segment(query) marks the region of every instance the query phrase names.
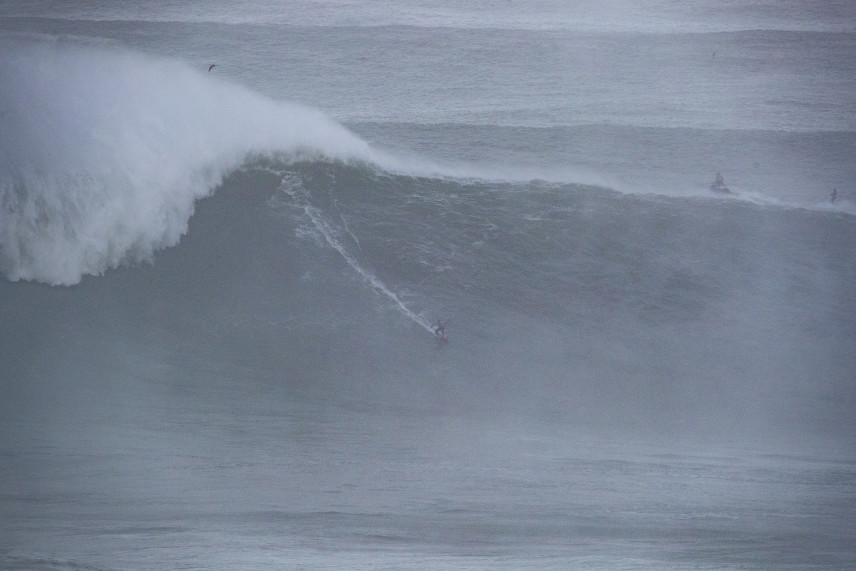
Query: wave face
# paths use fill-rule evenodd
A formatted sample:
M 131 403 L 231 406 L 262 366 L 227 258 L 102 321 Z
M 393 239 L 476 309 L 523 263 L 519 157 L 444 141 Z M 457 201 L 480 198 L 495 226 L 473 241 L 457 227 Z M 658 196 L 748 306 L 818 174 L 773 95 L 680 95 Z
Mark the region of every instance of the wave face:
M 0 134 L 0 270 L 9 279 L 36 280 L 51 284 L 75 284 L 86 274 L 99 274 L 122 263 L 150 260 L 155 250 L 175 244 L 184 232 L 196 199 L 209 194 L 215 185 L 250 152 L 317 153 L 334 157 L 367 156 L 367 146 L 341 126 L 308 108 L 268 100 L 240 87 L 211 79 L 181 63 L 148 57 L 139 53 L 60 40 L 6 40 L 2 44 L 4 56 L 0 64 L 0 112 L 4 127 Z
M 373 164 L 326 159 L 255 156 L 227 175 L 212 197 L 200 201 L 181 244 L 159 253 L 153 266 L 126 268 L 83 283 L 68 297 L 59 289 L 4 286 L 5 322 L 65 344 L 60 335 L 68 330 L 112 347 L 104 332 L 118 337 L 117 355 L 129 338 L 154 362 L 173 362 L 171 345 L 182 349 L 181 367 L 230 370 L 242 366 L 260 378 L 277 378 L 292 390 L 318 392 L 330 398 L 366 398 L 443 403 L 442 407 L 495 405 L 573 417 L 580 426 L 597 425 L 607 432 L 627 425 L 690 434 L 739 434 L 741 438 L 780 438 L 797 433 L 850 440 L 856 433 L 849 411 L 855 395 L 848 376 L 856 365 L 849 349 L 853 341 L 854 254 L 850 246 L 856 238 L 852 217 L 842 213 L 775 207 L 728 199 L 626 195 L 595 186 L 539 182 L 495 182 L 397 174 Z M 438 370 L 431 326 L 439 318 L 448 320 L 450 341 Z M 8 331 L 7 351 L 33 338 Z

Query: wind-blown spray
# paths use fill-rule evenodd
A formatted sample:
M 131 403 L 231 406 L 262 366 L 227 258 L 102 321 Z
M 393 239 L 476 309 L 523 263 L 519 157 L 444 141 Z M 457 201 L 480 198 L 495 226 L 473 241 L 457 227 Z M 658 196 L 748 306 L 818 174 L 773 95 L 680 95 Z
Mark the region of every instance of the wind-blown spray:
M 212 78 L 179 62 L 153 58 L 138 53 L 59 40 L 3 40 L 3 58 L 0 62 L 0 215 L 0 270 L 10 280 L 35 280 L 53 284 L 74 284 L 87 274 L 99 274 L 122 263 L 149 260 L 156 250 L 175 244 L 186 230 L 196 199 L 209 194 L 227 172 L 239 165 L 248 153 L 317 154 L 335 158 L 370 160 L 368 145 L 320 112 L 298 105 L 272 101 L 243 88 Z

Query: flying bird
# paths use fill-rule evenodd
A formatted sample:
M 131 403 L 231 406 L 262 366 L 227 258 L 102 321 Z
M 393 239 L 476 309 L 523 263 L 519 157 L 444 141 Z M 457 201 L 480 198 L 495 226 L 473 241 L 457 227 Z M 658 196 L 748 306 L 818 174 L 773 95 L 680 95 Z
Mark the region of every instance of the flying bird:
M 217 65 L 215 64 L 211 64 L 210 66 L 209 64 L 208 72 L 209 72 Z

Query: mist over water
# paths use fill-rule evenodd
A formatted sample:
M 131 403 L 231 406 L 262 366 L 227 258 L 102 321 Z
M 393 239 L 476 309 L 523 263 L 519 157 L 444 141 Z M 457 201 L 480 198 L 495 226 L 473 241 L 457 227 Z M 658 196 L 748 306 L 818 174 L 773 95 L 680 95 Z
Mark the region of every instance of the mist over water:
M 0 526 L 0 567 L 34 569 L 334 567 L 338 568 L 850 568 L 854 564 L 856 352 L 856 237 L 853 16 L 849 2 L 810 7 L 776 3 L 539 3 L 522 15 L 516 5 L 411 2 L 392 5 L 318 2 L 238 5 L 0 3 Z M 710 192 L 715 171 L 723 171 L 732 194 Z M 431 331 L 438 319 L 446 321 L 447 342 Z

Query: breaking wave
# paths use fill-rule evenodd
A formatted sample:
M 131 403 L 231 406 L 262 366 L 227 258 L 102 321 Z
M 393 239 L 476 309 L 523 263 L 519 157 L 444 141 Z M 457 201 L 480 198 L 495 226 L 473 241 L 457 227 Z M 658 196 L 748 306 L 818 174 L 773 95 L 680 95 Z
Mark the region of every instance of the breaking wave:
M 99 274 L 119 264 L 149 260 L 155 251 L 175 244 L 186 230 L 196 200 L 210 193 L 228 172 L 240 165 L 249 153 L 273 152 L 294 156 L 321 156 L 345 160 L 375 160 L 366 143 L 318 111 L 300 105 L 270 100 L 237 85 L 228 84 L 180 62 L 155 58 L 120 48 L 83 44 L 68 39 L 0 39 L 0 114 L 4 127 L 0 132 L 0 270 L 10 280 L 36 280 L 55 285 L 78 283 L 85 274 Z

